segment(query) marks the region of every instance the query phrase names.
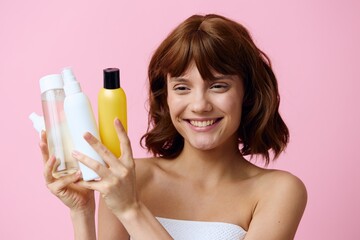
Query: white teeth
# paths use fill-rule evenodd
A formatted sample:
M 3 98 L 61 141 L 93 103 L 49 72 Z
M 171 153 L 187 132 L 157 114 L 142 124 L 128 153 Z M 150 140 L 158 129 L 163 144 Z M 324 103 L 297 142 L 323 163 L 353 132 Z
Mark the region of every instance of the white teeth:
M 209 126 L 213 124 L 214 124 L 215 120 L 199 121 L 191 120 L 190 122 L 193 126 L 200 127 L 204 127 Z

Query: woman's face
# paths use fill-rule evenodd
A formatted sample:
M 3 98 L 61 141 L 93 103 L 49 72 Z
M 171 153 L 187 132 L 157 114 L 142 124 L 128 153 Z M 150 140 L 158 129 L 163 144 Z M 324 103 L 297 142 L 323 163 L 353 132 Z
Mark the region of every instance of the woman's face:
M 191 64 L 182 76 L 178 77 L 167 76 L 167 87 L 168 95 L 167 99 L 171 118 L 174 125 L 177 130 L 184 138 L 185 144 L 190 144 L 191 146 L 200 150 L 208 150 L 230 143 L 227 141 L 237 141 L 237 130 L 240 124 L 242 104 L 244 93 L 243 85 L 241 80 L 238 76 L 230 75 L 215 74 L 216 80 L 212 81 L 204 81 L 201 76 L 195 64 Z

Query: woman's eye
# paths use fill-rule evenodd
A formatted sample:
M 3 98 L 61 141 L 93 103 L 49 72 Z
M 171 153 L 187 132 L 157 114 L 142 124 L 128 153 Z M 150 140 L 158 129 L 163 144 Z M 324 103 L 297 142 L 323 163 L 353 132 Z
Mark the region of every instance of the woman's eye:
M 173 90 L 176 92 L 181 93 L 185 93 L 190 90 L 187 86 L 181 85 L 177 85 L 173 87 Z
M 178 86 L 180 87 L 175 87 L 174 90 L 181 90 L 179 91 L 187 90 L 187 88 L 183 86 Z
M 216 91 L 225 91 L 227 90 L 229 86 L 226 84 L 212 84 L 210 88 Z

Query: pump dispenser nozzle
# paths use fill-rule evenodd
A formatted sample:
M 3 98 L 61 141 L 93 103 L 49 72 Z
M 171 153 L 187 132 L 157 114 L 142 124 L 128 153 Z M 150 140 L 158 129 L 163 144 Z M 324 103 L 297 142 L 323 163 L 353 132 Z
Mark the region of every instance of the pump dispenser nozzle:
M 69 67 L 65 67 L 62 72 L 62 76 L 64 83 L 64 89 L 66 96 L 76 93 L 81 92 L 81 88 L 79 83 L 76 79 L 71 68 Z
M 39 134 L 41 138 L 41 131 L 44 130 L 45 130 L 45 124 L 44 119 L 43 117 L 39 115 L 34 112 L 29 115 L 29 119 L 31 120 L 36 131 L 39 133 Z

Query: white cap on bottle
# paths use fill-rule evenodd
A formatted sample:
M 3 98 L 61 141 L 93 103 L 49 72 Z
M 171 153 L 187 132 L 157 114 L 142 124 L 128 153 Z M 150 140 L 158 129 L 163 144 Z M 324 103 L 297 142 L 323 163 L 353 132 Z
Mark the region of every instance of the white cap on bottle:
M 43 93 L 49 90 L 54 89 L 62 89 L 63 87 L 63 81 L 60 74 L 50 74 L 52 75 L 48 75 L 41 78 L 39 82 L 40 82 L 40 89 L 41 93 Z
M 79 83 L 76 79 L 71 68 L 69 67 L 65 67 L 62 72 L 62 76 L 64 81 L 64 87 L 65 95 L 67 96 L 76 93 L 81 92 L 81 88 Z

